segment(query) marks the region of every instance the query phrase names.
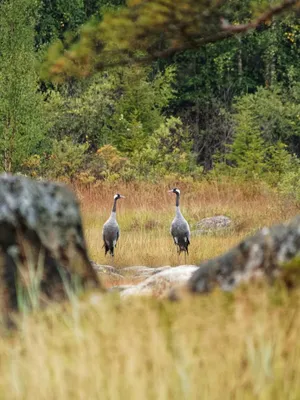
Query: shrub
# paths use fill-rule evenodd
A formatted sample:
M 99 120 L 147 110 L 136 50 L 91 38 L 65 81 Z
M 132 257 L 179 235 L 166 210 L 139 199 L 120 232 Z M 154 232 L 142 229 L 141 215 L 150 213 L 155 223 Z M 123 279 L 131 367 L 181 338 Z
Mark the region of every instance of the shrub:
M 292 126 L 296 116 L 294 112 L 281 116 L 279 110 L 289 108 L 287 104 L 282 103 L 278 94 L 264 89 L 259 89 L 255 95 L 247 95 L 239 99 L 236 104 L 236 113 L 233 115 L 235 132 L 233 142 L 227 146 L 227 151 L 225 155 L 218 154 L 215 158 L 216 164 L 215 170 L 212 174 L 228 175 L 238 179 L 249 180 L 254 180 L 259 179 L 276 186 L 280 181 L 283 174 L 290 168 L 291 160 L 291 155 L 287 150 L 289 146 L 281 141 L 288 136 L 292 136 L 292 131 L 287 128 Z M 295 130 L 296 135 L 299 131 Z
M 22 170 L 21 168 L 22 173 L 26 175 L 34 178 L 38 177 L 41 173 L 42 169 L 42 164 L 40 155 L 34 154 L 25 160 L 22 164 Z
M 106 180 L 113 181 L 121 178 L 123 172 L 128 162 L 127 158 L 123 157 L 119 151 L 115 147 L 111 145 L 105 145 L 98 149 L 97 152 L 89 156 L 86 165 L 86 169 L 89 173 L 89 175 L 94 177 L 95 180 Z
M 190 175 L 196 177 L 202 173 L 202 168 L 196 165 L 196 158 L 192 151 L 192 142 L 188 130 L 184 128 L 180 118 L 171 117 L 164 122 L 150 137 L 142 150 L 134 152 L 131 158 L 131 166 L 126 174 L 140 179 L 155 179 L 167 176 L 167 175 L 180 176 Z
M 299 183 L 300 179 L 300 160 L 295 156 L 291 156 L 290 168 L 286 170 L 282 175 L 280 180 L 278 184 L 278 188 L 280 193 L 288 196 L 295 200 L 299 206 L 300 204 L 300 187 Z
M 49 158 L 46 162 L 45 169 L 45 173 L 49 178 L 56 179 L 65 180 L 63 181 L 69 180 L 73 181 L 77 176 L 81 170 L 83 164 L 85 159 L 85 154 L 89 145 L 88 143 L 82 144 L 74 144 L 70 138 L 65 138 L 59 141 L 57 140 L 53 140 L 52 145 L 52 152 Z

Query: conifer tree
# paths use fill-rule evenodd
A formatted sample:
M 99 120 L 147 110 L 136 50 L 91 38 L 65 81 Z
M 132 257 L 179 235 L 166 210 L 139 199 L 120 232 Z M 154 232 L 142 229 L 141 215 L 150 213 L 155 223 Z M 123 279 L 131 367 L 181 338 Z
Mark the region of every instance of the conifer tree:
M 43 121 L 43 101 L 42 96 L 38 91 L 38 79 L 36 71 L 36 62 L 34 48 L 34 37 L 35 15 L 39 2 L 32 0 L 6 0 L 1 3 L 0 8 L 0 131 L 0 161 L 2 169 L 8 172 L 15 172 L 30 155 L 39 151 L 44 136 L 45 128 Z

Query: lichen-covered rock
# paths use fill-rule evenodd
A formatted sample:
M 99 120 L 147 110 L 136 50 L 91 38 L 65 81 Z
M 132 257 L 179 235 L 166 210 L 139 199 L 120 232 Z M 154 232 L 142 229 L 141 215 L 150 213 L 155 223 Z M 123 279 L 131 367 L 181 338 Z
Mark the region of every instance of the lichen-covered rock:
M 2 309 L 16 309 L 28 300 L 32 301 L 33 295 L 40 304 L 44 304 L 52 300 L 59 300 L 67 297 L 70 289 L 100 287 L 98 278 L 88 259 L 78 204 L 74 195 L 66 186 L 45 181 L 36 181 L 23 177 L 4 174 L 0 176 L 0 264 L 1 282 L 0 286 L 2 303 Z
M 132 296 L 153 296 L 162 298 L 168 296 L 170 290 L 178 285 L 182 285 L 188 281 L 192 275 L 198 268 L 197 266 L 193 265 L 181 265 L 181 266 L 165 268 L 161 269 L 143 281 L 136 285 L 133 285 L 120 291 L 120 297 L 125 298 Z M 159 268 L 153 268 L 154 271 Z
M 281 267 L 286 263 L 292 260 L 300 254 L 300 216 L 296 216 L 291 222 L 263 229 L 251 237 L 246 239 L 237 246 L 221 256 L 201 264 L 197 271 L 192 276 L 188 283 L 188 287 L 190 291 L 198 293 L 209 292 L 215 285 L 219 285 L 223 290 L 231 290 L 235 287 L 242 281 L 246 281 L 258 275 L 264 274 L 268 279 L 272 279 L 279 274 Z
M 93 261 L 90 261 L 93 268 L 99 275 L 108 276 L 119 278 L 123 278 L 123 277 L 118 269 L 112 266 L 106 265 L 102 265 L 98 264 Z
M 171 266 L 154 267 L 140 266 L 132 266 L 128 267 L 116 268 L 112 266 L 106 265 L 100 265 L 93 261 L 90 261 L 94 269 L 99 275 L 105 278 L 119 279 L 120 280 L 128 279 L 133 282 L 137 281 L 138 282 L 144 280 L 149 277 L 167 269 L 171 269 Z
M 217 215 L 219 216 L 215 216 L 204 218 L 195 224 L 195 228 L 196 229 L 192 230 L 192 235 L 195 236 L 200 235 L 222 231 L 232 226 L 232 221 L 229 217 L 222 215 Z
M 130 267 L 126 267 L 121 269 L 121 273 L 125 276 L 129 276 L 132 280 L 142 280 L 147 278 L 153 275 L 155 275 L 161 272 L 171 268 L 171 266 L 154 267 L 140 266 L 134 266 Z

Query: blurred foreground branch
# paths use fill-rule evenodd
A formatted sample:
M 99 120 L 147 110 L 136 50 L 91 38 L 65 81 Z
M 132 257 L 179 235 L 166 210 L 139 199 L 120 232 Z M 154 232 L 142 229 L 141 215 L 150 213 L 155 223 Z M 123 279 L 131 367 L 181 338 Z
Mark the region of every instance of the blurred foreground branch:
M 196 49 L 204 45 L 245 33 L 264 24 L 269 24 L 273 17 L 292 9 L 297 13 L 300 7 L 300 0 L 285 0 L 277 5 L 255 13 L 257 17 L 251 16 L 249 22 L 242 24 L 236 22 L 230 4 L 223 0 L 208 2 L 204 0 L 140 0 L 132 0 L 125 9 L 104 14 L 102 22 L 92 22 L 83 27 L 78 41 L 69 38 L 65 43 L 57 42 L 50 48 L 42 69 L 42 77 L 58 81 L 62 81 L 70 76 L 84 77 L 106 68 L 134 63 L 146 63 L 161 58 L 166 58 L 182 51 Z

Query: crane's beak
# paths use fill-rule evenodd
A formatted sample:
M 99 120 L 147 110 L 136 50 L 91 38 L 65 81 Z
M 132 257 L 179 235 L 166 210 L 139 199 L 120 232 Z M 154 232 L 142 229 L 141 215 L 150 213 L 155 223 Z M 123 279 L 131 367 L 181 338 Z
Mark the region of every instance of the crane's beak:
M 122 195 L 120 195 L 120 199 L 121 198 L 125 199 L 126 197 Z
M 168 190 L 168 193 L 173 193 L 173 190 Z

